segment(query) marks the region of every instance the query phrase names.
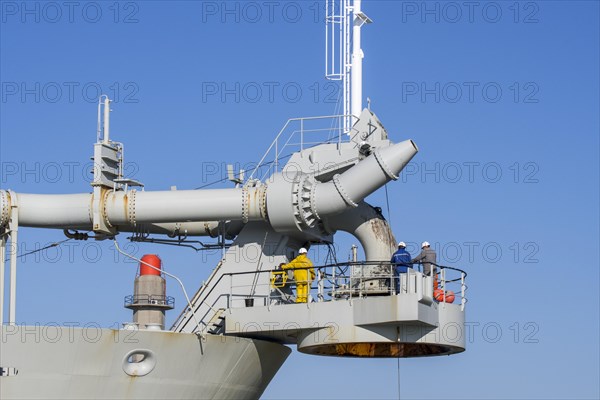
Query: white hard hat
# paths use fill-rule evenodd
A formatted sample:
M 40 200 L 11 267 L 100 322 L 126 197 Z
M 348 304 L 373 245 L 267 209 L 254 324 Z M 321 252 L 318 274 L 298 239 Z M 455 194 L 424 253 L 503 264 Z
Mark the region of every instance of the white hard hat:
M 431 245 L 430 244 L 430 243 L 426 241 L 423 241 L 421 247 L 423 248 Z
M 406 246 L 405 242 L 402 241 L 398 243 L 398 247 L 406 247 Z
M 307 253 L 307 249 L 303 247 L 304 248 L 300 248 L 299 250 L 299 254 L 303 254 Z

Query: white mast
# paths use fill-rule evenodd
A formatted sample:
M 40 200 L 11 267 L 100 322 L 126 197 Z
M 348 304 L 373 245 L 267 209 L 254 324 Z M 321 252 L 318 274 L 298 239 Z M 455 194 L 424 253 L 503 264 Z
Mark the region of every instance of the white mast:
M 361 48 L 361 29 L 364 24 L 373 22 L 361 11 L 361 0 L 326 0 L 326 79 L 342 81 L 343 123 L 343 131 L 348 134 L 353 122 L 353 117 L 358 118 L 362 110 L 362 61 L 364 54 Z M 352 30 L 349 29 L 352 20 Z
M 353 20 L 352 53 L 351 80 L 351 115 L 358 117 L 362 111 L 362 59 L 364 58 L 364 54 L 361 48 L 361 29 L 364 24 L 373 22 L 361 11 L 361 0 L 354 0 L 353 12 L 354 16 Z

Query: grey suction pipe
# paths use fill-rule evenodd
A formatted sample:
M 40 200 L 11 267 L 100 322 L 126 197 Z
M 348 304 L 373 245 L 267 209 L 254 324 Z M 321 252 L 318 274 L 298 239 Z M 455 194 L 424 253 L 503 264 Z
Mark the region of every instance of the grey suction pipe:
M 18 205 L 19 225 L 27 227 L 67 229 L 81 229 L 87 227 L 91 228 L 91 194 L 64 194 L 60 195 L 40 194 L 28 194 L 9 192 L 7 196 L 0 194 L 0 210 L 5 206 L 4 200 L 9 201 L 8 208 L 12 205 Z
M 266 218 L 264 207 L 264 187 L 220 189 L 206 190 L 194 190 L 126 192 L 109 192 L 105 200 L 106 220 L 110 225 L 117 226 L 130 224 L 145 223 L 185 222 L 200 221 L 235 220 L 251 221 L 256 220 L 262 220 Z
M 315 221 L 358 205 L 364 198 L 397 176 L 418 150 L 411 139 L 382 149 L 375 149 L 373 153 L 345 172 L 324 183 L 304 179 L 301 183 L 284 179 L 279 175 L 267 186 L 206 190 L 158 191 L 104 191 L 100 210 L 96 210 L 109 226 L 128 231 L 142 224 L 184 223 L 232 220 L 245 222 L 263 220 L 268 220 L 275 229 L 282 231 L 290 229 L 301 230 L 314 226 Z M 93 222 L 93 194 L 50 195 L 20 194 L 0 190 L 0 227 L 8 224 L 10 205 L 18 205 L 19 226 L 65 229 L 90 229 Z M 198 232 L 207 231 L 203 226 L 195 226 Z
M 323 222 L 326 230 L 332 234 L 339 230 L 346 232 L 357 238 L 365 252 L 365 257 L 366 261 L 389 261 L 391 254 L 396 250 L 396 241 L 392 231 L 387 221 L 370 205 L 364 202 L 360 202 L 356 208 L 349 209 L 342 213 L 326 217 Z
M 205 232 L 209 235 L 214 235 L 218 222 L 203 222 L 208 221 L 239 220 L 246 221 L 266 219 L 265 212 L 264 187 L 226 189 L 139 192 L 135 191 L 122 192 L 105 191 L 102 214 L 109 226 L 118 227 L 125 231 L 141 224 L 155 232 L 176 229 L 176 222 L 190 233 Z M 93 221 L 92 212 L 92 194 L 74 194 L 48 195 L 15 193 L 0 190 L 0 226 L 5 226 L 8 222 L 11 205 L 18 205 L 19 226 L 43 228 L 91 230 Z
M 0 227 L 6 226 L 9 220 L 11 204 L 17 204 L 19 212 L 19 225 L 28 227 L 64 229 L 74 229 L 82 231 L 92 231 L 92 222 L 91 207 L 92 195 L 88 194 L 54 195 L 22 194 L 0 190 Z M 228 238 L 235 237 L 241 228 L 238 223 L 227 223 L 216 221 L 172 222 L 154 223 L 141 223 L 132 224 L 127 220 L 115 225 L 120 232 L 136 232 L 188 236 L 205 236 L 216 237 L 223 232 Z

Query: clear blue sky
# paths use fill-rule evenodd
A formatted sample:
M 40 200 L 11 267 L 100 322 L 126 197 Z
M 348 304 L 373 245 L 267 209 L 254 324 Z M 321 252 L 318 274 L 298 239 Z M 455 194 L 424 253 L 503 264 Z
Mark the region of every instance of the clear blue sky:
M 400 360 L 402 398 L 599 398 L 599 4 L 593 1 L 485 2 L 416 2 L 366 1 L 362 7 L 375 23 L 363 29 L 364 91 L 395 142 L 412 137 L 421 149 L 399 182 L 389 185 L 391 221 L 397 238 L 412 243 L 430 240 L 444 262 L 469 272 L 467 320 L 472 328 L 466 353 L 450 357 Z M 194 188 L 222 177 L 225 164 L 257 161 L 285 121 L 291 117 L 332 114 L 335 108 L 335 89 L 324 79 L 324 27 L 320 2 L 128 2 L 30 3 L 1 1 L 0 32 L 0 129 L 1 187 L 23 192 L 46 193 L 86 192 L 91 188 L 84 177 L 95 137 L 97 88 L 115 98 L 112 137 L 125 143 L 130 172 L 151 190 Z M 116 255 L 109 243 L 79 243 L 27 257 L 20 263 L 18 323 L 80 322 L 111 326 L 130 319 L 129 311 L 122 308 L 122 297 L 131 293 L 135 267 Z M 397 398 L 397 360 L 350 360 L 302 355 L 295 351 L 266 391 L 264 398 Z M 159 252 L 170 272 L 181 275 L 190 291 L 195 291 L 217 262 L 216 254 L 201 255 L 189 250 L 145 245 L 128 248 L 137 254 Z M 20 237 L 27 251 L 62 237 L 62 232 L 23 229 Z M 346 259 L 352 239 L 342 235 L 339 245 L 339 258 Z M 382 190 L 368 200 L 387 212 L 385 194 Z M 168 290 L 183 305 L 183 296 L 171 281 Z

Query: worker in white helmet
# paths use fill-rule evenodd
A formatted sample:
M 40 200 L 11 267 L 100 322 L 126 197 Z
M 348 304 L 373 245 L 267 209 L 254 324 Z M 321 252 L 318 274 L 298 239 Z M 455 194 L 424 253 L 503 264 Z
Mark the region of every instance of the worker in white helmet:
M 402 241 L 398 243 L 398 250 L 392 255 L 391 262 L 394 278 L 393 277 L 394 285 L 394 293 L 398 294 L 400 291 L 400 278 L 402 273 L 406 273 L 408 270 L 408 268 L 412 268 L 411 259 L 411 255 L 406 249 L 406 244 Z
M 436 252 L 431 247 L 429 242 L 425 241 L 421 244 L 422 251 L 418 256 L 411 260 L 411 263 L 419 263 L 423 265 L 423 273 L 428 276 L 433 276 L 434 282 L 434 289 L 437 289 L 438 285 L 437 279 L 437 275 Z
M 307 256 L 307 249 L 303 247 L 299 249 L 298 256 L 288 263 L 281 266 L 282 269 L 292 269 L 294 273 L 294 279 L 296 283 L 297 292 L 296 303 L 307 303 L 311 283 L 315 278 L 315 273 L 312 262 Z

